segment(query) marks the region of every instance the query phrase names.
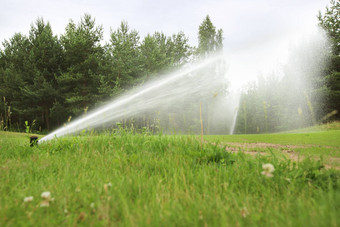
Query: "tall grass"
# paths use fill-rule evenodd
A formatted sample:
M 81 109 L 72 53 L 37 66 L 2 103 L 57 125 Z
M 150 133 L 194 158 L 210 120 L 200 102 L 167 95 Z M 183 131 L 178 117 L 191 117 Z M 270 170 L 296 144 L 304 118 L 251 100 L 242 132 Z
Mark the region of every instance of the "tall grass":
M 322 169 L 322 163 L 307 159 L 298 165 L 274 155 L 252 157 L 241 153 L 237 154 L 226 152 L 225 148 L 217 143 L 201 143 L 199 137 L 185 136 L 153 136 L 146 132 L 142 134 L 135 134 L 126 130 L 120 129 L 113 132 L 99 135 L 92 134 L 53 140 L 30 149 L 28 141 L 15 137 L 0 138 L 1 150 L 0 155 L 0 226 L 72 226 L 76 225 L 103 226 L 266 226 L 338 226 L 340 210 L 340 185 L 339 172 Z M 54 199 L 48 207 L 40 207 L 43 200 L 40 194 L 48 190 Z M 261 174 L 264 163 L 270 163 L 276 168 L 271 178 Z M 24 203 L 24 197 L 33 196 L 33 201 Z

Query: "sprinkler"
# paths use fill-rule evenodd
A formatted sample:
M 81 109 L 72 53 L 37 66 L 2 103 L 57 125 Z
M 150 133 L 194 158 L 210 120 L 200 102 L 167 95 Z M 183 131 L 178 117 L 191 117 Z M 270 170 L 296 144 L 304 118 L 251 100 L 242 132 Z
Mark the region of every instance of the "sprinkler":
M 33 147 L 33 146 L 38 144 L 38 137 L 36 136 L 30 136 L 30 146 Z

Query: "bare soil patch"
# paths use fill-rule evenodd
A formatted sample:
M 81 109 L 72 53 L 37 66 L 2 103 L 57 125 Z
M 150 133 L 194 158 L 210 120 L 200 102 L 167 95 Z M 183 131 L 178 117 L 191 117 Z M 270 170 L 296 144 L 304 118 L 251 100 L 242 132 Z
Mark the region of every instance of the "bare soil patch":
M 276 149 L 280 150 L 280 152 L 284 153 L 288 158 L 296 162 L 300 162 L 299 161 L 304 159 L 305 157 L 297 152 L 295 149 L 300 148 L 305 148 L 316 147 L 312 145 L 283 145 L 279 144 L 261 143 L 243 143 L 229 142 L 231 143 L 226 143 L 226 150 L 235 153 L 240 152 L 251 155 L 268 155 L 269 153 L 261 150 L 261 149 L 270 148 Z M 336 157 L 329 157 L 327 161 L 327 164 L 325 164 L 325 168 L 328 169 L 332 168 L 335 169 L 340 170 L 340 167 L 336 165 L 340 165 L 340 158 Z M 319 146 L 317 147 L 331 148 L 333 147 L 325 146 Z

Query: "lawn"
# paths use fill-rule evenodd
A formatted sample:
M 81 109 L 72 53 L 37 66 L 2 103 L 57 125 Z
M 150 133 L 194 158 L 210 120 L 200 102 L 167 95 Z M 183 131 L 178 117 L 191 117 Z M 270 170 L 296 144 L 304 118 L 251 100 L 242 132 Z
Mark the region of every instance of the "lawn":
M 281 155 L 294 160 L 308 158 L 318 160 L 322 159 L 327 168 L 335 168 L 340 170 L 340 122 L 334 122 L 336 123 L 322 125 L 304 129 L 297 130 L 285 133 L 265 134 L 237 135 L 205 136 L 205 140 L 211 142 L 219 142 L 220 144 L 227 145 L 227 150 L 245 152 L 248 154 L 266 154 L 270 155 L 274 153 L 279 156 Z
M 154 226 L 340 226 L 340 173 L 327 161 L 329 157 L 339 157 L 339 131 L 322 129 L 315 132 L 260 135 L 206 136 L 203 144 L 197 136 L 156 136 L 145 134 L 136 134 L 123 130 L 97 135 L 93 134 L 57 139 L 40 144 L 34 147 L 29 147 L 28 135 L 0 132 L 0 226 Z M 294 145 L 303 147 L 294 147 L 293 152 L 301 152 L 303 157 L 299 160 L 291 159 L 280 151 L 285 147 Z M 256 143 L 279 144 L 279 147 L 265 147 L 243 146 Z M 263 170 L 263 164 L 271 163 L 276 170 Z M 247 154 L 256 151 L 259 155 Z M 330 148 L 324 154 L 323 148 Z M 324 168 L 326 163 L 331 168 Z

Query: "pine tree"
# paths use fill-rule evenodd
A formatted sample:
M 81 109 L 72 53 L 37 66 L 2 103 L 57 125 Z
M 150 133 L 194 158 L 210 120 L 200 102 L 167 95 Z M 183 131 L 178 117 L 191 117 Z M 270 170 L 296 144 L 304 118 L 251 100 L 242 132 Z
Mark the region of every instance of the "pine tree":
M 167 62 L 166 51 L 166 36 L 162 33 L 157 33 L 157 32 L 153 35 L 147 35 L 142 42 L 140 47 L 141 53 L 141 61 L 143 74 L 145 75 L 146 79 L 153 77 L 157 74 L 158 74 L 168 66 Z
M 214 52 L 219 51 L 223 49 L 223 31 L 224 30 L 220 29 L 216 31 L 216 28 L 211 21 L 211 20 L 208 14 L 206 17 L 200 25 L 199 27 L 198 38 L 199 43 L 198 46 L 197 52 L 199 56 L 201 56 L 205 57 L 210 54 Z
M 128 89 L 130 87 L 135 83 L 135 79 L 139 76 L 140 72 L 140 68 L 139 58 L 140 54 L 139 49 L 139 37 L 138 32 L 134 30 L 130 30 L 127 22 L 121 22 L 120 27 L 111 33 L 111 37 L 109 45 L 107 46 L 105 66 L 103 66 L 107 69 L 105 74 L 102 75 L 101 80 L 100 93 L 105 97 L 113 97 L 121 93 L 124 89 Z
M 17 122 L 19 126 L 23 124 L 23 119 L 29 120 L 29 116 L 25 109 L 30 105 L 30 100 L 26 100 L 22 93 L 22 88 L 28 80 L 24 78 L 29 78 L 32 73 L 31 65 L 29 61 L 30 48 L 31 48 L 28 38 L 20 33 L 16 33 L 12 38 L 3 42 L 4 49 L 0 52 L 0 94 L 1 100 L 7 105 L 0 105 L 0 109 L 4 116 L 7 111 L 8 113 L 8 107 L 11 106 L 12 118 L 12 122 Z
M 78 25 L 77 25 L 71 20 L 67 26 L 65 34 L 61 36 L 61 41 L 63 48 L 63 58 L 64 56 L 63 72 L 61 76 L 57 78 L 58 85 L 61 89 L 68 114 L 71 114 L 77 116 L 86 109 L 93 106 L 98 99 L 98 89 L 100 85 L 101 66 L 104 50 L 100 43 L 103 37 L 103 30 L 102 26 L 95 26 L 95 20 L 90 15 L 85 14 Z
M 331 7 L 326 7 L 326 11 L 323 15 L 320 11 L 318 17 L 320 26 L 325 30 L 329 37 L 331 42 L 330 61 L 328 67 L 327 76 L 325 76 L 325 83 L 326 87 L 323 89 L 326 95 L 327 109 L 326 111 L 329 113 L 338 113 L 330 119 L 340 119 L 340 2 L 338 1 L 331 0 Z
M 222 117 L 216 113 L 215 109 L 219 106 L 221 101 L 225 99 L 226 91 L 225 71 L 225 64 L 224 60 L 221 60 L 208 67 L 205 67 L 205 70 L 200 72 L 201 74 L 205 74 L 204 76 L 209 78 L 215 83 L 220 85 L 212 90 L 206 94 L 202 94 L 202 96 L 207 97 L 207 96 L 212 98 L 205 103 L 202 103 L 203 111 L 205 111 L 204 115 L 206 116 L 207 120 L 206 129 L 208 133 L 226 133 L 226 127 L 228 127 L 225 122 L 225 118 Z M 215 53 L 217 53 L 223 49 L 223 33 L 222 29 L 216 30 L 216 28 L 211 21 L 209 15 L 207 15 L 199 27 L 198 35 L 198 39 L 199 43 L 197 48 L 196 55 L 199 59 L 203 59 L 208 57 Z
M 192 50 L 193 48 L 189 45 L 188 40 L 188 39 L 183 32 L 178 32 L 180 33 L 174 34 L 170 37 L 168 37 L 166 45 L 167 55 L 168 58 L 170 58 L 170 62 L 172 66 L 177 67 L 187 63 L 189 59 L 192 54 Z
M 54 37 L 50 24 L 43 21 L 43 19 L 38 19 L 35 24 L 31 26 L 29 38 L 30 44 L 31 46 L 29 56 L 29 61 L 31 65 L 31 74 L 24 78 L 25 82 L 24 86 L 22 88 L 22 93 L 31 106 L 26 106 L 26 111 L 29 111 L 31 116 L 35 116 L 37 123 L 45 128 L 50 129 L 50 110 L 58 97 L 58 91 L 56 79 L 60 74 L 61 54 L 61 47 L 56 36 Z

